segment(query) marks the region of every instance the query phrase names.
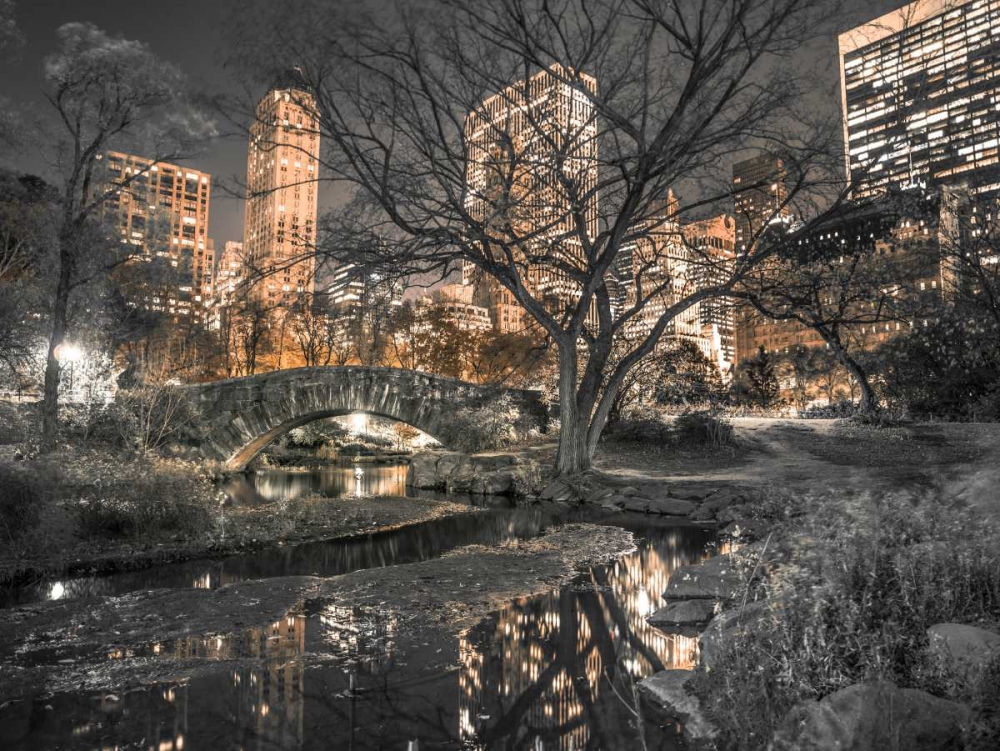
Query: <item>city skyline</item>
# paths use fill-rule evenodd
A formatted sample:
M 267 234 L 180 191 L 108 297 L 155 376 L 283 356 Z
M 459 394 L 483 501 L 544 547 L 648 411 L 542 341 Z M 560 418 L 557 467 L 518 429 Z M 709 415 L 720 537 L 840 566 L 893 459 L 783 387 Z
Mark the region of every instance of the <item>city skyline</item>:
M 88 20 L 109 31 L 148 43 L 153 51 L 178 64 L 198 91 L 212 92 L 240 86 L 232 73 L 223 68 L 223 47 L 218 30 L 225 27 L 228 16 L 239 3 L 202 3 L 195 0 L 183 0 L 150 10 L 125 0 L 80 0 L 69 6 L 59 0 L 36 0 L 15 4 L 16 17 L 26 40 L 24 47 L 14 59 L 6 63 L 11 74 L 0 81 L 0 95 L 42 106 L 37 96 L 42 79 L 42 61 L 55 45 L 55 28 L 66 22 Z M 181 164 L 212 174 L 216 185 L 209 235 L 220 249 L 228 241 L 243 241 L 244 183 L 246 175 L 246 133 L 234 133 L 231 137 L 214 141 L 204 154 L 183 160 Z M 878 0 L 868 3 L 852 0 L 846 6 L 842 28 L 846 30 L 899 7 L 899 0 Z M 809 49 L 809 55 L 820 54 L 829 61 L 829 84 L 835 96 L 839 85 L 839 73 L 837 40 L 831 37 L 822 43 L 819 50 Z M 330 207 L 340 198 L 331 184 L 319 193 L 318 205 L 321 211 Z M 29 157 L 22 160 L 25 171 L 41 172 L 43 166 Z M 839 98 L 825 100 L 831 117 L 840 116 Z M 184 53 L 179 53 L 176 41 L 185 38 Z M 192 25 L 186 19 L 197 16 L 202 22 Z M 257 99 L 264 92 L 256 91 Z

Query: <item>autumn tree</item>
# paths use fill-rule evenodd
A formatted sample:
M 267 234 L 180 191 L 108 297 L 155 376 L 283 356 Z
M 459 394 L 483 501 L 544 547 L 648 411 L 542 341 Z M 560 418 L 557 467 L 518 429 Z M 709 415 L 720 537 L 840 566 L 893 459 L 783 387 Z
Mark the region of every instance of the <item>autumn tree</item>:
M 401 3 L 370 12 L 338 13 L 320 1 L 266 3 L 242 11 L 232 26 L 233 60 L 261 88 L 293 60 L 316 101 L 323 152 L 320 173 L 353 189 L 354 203 L 341 213 L 344 236 L 375 232 L 386 239 L 377 261 L 405 273 L 450 273 L 463 265 L 507 295 L 545 333 L 558 355 L 561 434 L 555 469 L 564 474 L 587 469 L 617 394 L 631 370 L 650 354 L 674 318 L 701 300 L 725 294 L 766 255 L 753 253 L 728 266 L 704 249 L 688 249 L 700 266 L 716 266 L 708 284 L 679 293 L 658 252 L 647 254 L 631 276 L 633 295 L 625 308 L 615 309 L 609 281 L 620 259 L 643 238 L 664 234 L 663 200 L 671 186 L 691 185 L 688 211 L 728 205 L 731 185 L 718 168 L 736 151 L 754 144 L 782 155 L 789 170 L 789 200 L 804 200 L 816 178 L 840 172 L 839 153 L 831 145 L 838 124 L 811 125 L 797 106 L 814 77 L 781 59 L 812 36 L 829 33 L 824 22 L 837 14 L 806 0 L 696 0 L 687 4 L 661 0 L 492 0 L 475 3 L 435 0 L 417 8 Z M 650 303 L 662 303 L 628 353 L 612 361 L 616 338 L 651 310 Z M 339 255 L 351 244 L 331 239 L 318 252 Z

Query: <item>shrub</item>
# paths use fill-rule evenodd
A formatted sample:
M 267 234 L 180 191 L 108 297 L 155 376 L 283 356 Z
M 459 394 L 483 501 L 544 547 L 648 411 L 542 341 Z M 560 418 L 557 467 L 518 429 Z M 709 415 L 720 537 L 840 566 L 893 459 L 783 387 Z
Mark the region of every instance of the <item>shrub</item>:
M 75 510 L 80 532 L 86 536 L 119 538 L 124 537 L 153 538 L 166 535 L 194 536 L 208 528 L 211 520 L 207 504 L 189 500 L 199 496 L 201 489 L 197 479 L 169 472 L 148 471 L 134 474 L 98 488 L 77 504 Z
M 824 406 L 813 406 L 801 411 L 798 416 L 805 419 L 840 419 L 853 417 L 856 411 L 856 405 L 851 401 L 842 399 Z
M 51 498 L 51 484 L 36 474 L 8 466 L 0 466 L 0 542 L 13 543 L 38 525 L 41 505 Z
M 670 442 L 673 437 L 673 431 L 670 425 L 659 419 L 622 419 L 609 424 L 605 429 L 602 436 L 604 440 L 615 442 L 640 443 L 646 443 L 664 445 Z
M 964 510 L 924 496 L 891 498 L 813 499 L 811 513 L 797 523 L 786 561 L 771 572 L 765 586 L 781 609 L 738 638 L 728 640 L 710 671 L 698 671 L 697 688 L 725 737 L 725 747 L 762 748 L 788 710 L 801 699 L 817 699 L 852 684 L 876 679 L 953 696 L 935 678 L 927 650 L 926 628 L 938 622 L 996 622 L 1000 617 L 1000 555 L 995 546 L 996 531 Z
M 736 444 L 734 429 L 731 423 L 726 420 L 714 416 L 708 412 L 699 411 L 686 413 L 675 418 L 673 429 L 675 442 L 683 446 L 706 446 L 714 448 L 730 447 Z

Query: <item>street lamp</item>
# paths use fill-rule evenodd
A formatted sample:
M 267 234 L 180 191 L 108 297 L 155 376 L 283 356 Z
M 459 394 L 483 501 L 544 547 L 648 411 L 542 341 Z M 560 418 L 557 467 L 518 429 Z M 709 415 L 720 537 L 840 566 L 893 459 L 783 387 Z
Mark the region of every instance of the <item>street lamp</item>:
M 56 348 L 55 355 L 61 367 L 67 367 L 67 387 L 70 392 L 73 388 L 73 364 L 84 358 L 84 352 L 79 346 L 71 343 L 62 343 Z

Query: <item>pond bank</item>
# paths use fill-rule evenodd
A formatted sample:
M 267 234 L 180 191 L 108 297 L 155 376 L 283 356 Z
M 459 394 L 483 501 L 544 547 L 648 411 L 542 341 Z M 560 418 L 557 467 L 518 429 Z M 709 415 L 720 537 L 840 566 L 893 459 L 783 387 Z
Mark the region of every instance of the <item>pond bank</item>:
M 632 534 L 619 528 L 568 523 L 540 537 L 499 546 L 467 546 L 423 562 L 360 571 L 328 578 L 301 576 L 242 582 L 210 591 L 196 589 L 143 591 L 123 596 L 49 602 L 0 611 L 0 625 L 6 636 L 0 653 L 5 678 L 0 689 L 0 705 L 36 691 L 124 690 L 131 686 L 188 675 L 195 669 L 226 669 L 216 661 L 206 666 L 205 660 L 155 659 L 155 655 L 172 653 L 165 645 L 190 639 L 239 640 L 241 634 L 270 626 L 303 601 L 317 601 L 397 617 L 396 638 L 411 635 L 430 640 L 434 634 L 456 635 L 509 600 L 547 591 L 569 580 L 583 567 L 613 560 L 636 547 Z

